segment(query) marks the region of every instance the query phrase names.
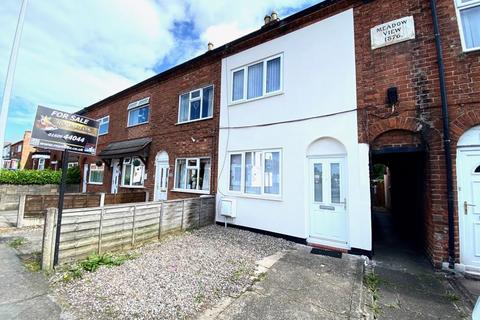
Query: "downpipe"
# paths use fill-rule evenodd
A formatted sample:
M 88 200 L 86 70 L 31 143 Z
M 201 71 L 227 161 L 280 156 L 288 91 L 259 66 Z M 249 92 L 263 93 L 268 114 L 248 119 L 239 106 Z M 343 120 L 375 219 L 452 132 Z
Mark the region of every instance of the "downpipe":
M 438 67 L 439 79 L 441 98 L 442 121 L 443 129 L 443 141 L 445 162 L 446 166 L 447 200 L 448 222 L 448 261 L 450 269 L 454 269 L 455 263 L 454 220 L 454 205 L 453 182 L 453 174 L 451 152 L 451 144 L 449 124 L 449 117 L 445 78 L 443 53 L 436 4 L 436 0 L 430 0 L 430 7 L 432 16 Z

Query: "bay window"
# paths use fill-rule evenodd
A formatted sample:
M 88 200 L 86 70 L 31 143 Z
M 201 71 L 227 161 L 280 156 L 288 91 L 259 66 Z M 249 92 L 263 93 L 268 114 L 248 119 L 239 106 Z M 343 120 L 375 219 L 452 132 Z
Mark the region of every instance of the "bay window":
M 180 95 L 179 107 L 179 111 L 178 122 L 180 123 L 187 122 L 209 118 L 211 118 L 213 114 L 213 86 L 208 86 L 201 89 L 194 90 L 190 92 Z
M 280 196 L 281 192 L 281 150 L 264 150 L 262 151 L 248 151 L 231 153 L 229 159 L 230 170 L 229 179 L 229 191 L 248 195 L 269 196 Z
M 480 49 L 480 0 L 454 0 L 456 5 L 457 13 L 459 24 L 461 38 L 464 51 L 471 51 Z
M 201 192 L 208 193 L 210 189 L 211 162 L 210 158 L 180 158 L 176 159 L 175 178 L 175 189 L 187 192 Z
M 122 176 L 122 187 L 142 187 L 144 183 L 145 166 L 141 159 L 137 157 L 131 157 L 123 159 Z
M 91 165 L 90 163 L 89 174 L 89 183 L 92 184 L 103 184 L 104 167 L 103 163 L 101 166 L 97 166 L 96 164 L 92 163 Z
M 281 54 L 273 57 L 233 70 L 232 75 L 231 102 L 234 103 L 249 100 L 276 93 L 281 92 L 282 88 L 282 66 L 283 58 Z

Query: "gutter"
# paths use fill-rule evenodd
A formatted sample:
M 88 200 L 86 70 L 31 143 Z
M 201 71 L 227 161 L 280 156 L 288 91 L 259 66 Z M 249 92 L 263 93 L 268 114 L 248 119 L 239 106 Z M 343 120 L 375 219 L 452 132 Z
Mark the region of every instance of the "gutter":
M 435 0 L 430 0 L 430 7 L 432 16 L 434 31 L 435 42 L 439 76 L 441 99 L 443 133 L 443 140 L 446 169 L 447 185 L 447 199 L 448 221 L 448 261 L 450 269 L 454 269 L 455 263 L 454 220 L 454 205 L 453 182 L 451 150 L 451 145 L 449 123 L 449 117 L 444 67 L 443 54 L 437 11 L 436 2 Z

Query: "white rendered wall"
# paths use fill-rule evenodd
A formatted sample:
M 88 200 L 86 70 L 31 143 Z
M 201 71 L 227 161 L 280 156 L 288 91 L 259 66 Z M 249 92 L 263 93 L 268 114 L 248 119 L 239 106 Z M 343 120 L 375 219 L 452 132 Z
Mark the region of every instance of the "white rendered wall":
M 342 143 L 347 151 L 349 247 L 371 250 L 371 227 L 368 159 L 368 145 L 358 144 L 357 130 L 355 59 L 353 23 L 353 11 L 349 10 L 332 17 L 224 59 L 222 63 L 221 105 L 220 122 L 218 198 L 224 197 L 235 198 L 237 205 L 237 219 L 230 221 L 235 224 L 305 238 L 309 237 L 308 183 L 307 150 L 310 144 L 323 137 L 331 137 Z M 266 200 L 233 195 L 228 190 L 229 168 L 227 152 L 278 148 L 282 150 L 282 195 L 280 200 Z M 280 53 L 283 54 L 283 93 L 278 95 L 244 103 L 229 105 L 231 70 Z M 248 128 L 230 128 L 236 127 L 267 124 L 311 117 L 317 118 L 295 122 Z M 223 217 L 217 215 L 217 221 L 223 221 Z M 325 150 L 328 155 L 332 150 Z

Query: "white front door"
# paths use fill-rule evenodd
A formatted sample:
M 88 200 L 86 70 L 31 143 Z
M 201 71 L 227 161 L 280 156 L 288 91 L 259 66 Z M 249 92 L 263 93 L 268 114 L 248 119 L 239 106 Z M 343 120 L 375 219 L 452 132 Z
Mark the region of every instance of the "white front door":
M 112 178 L 111 189 L 111 193 L 114 194 L 118 193 L 118 189 L 120 177 L 121 170 L 120 169 L 120 160 L 118 159 L 113 159 L 112 162 Z
M 89 169 L 89 165 L 90 164 L 86 163 L 84 165 L 83 173 L 82 190 L 83 193 L 86 193 L 87 189 L 88 173 Z
M 310 226 L 310 233 L 309 242 L 321 244 L 328 246 L 344 248 L 348 247 L 347 209 L 345 157 L 325 157 L 327 158 L 310 159 L 309 172 L 309 186 Z
M 155 195 L 154 200 L 156 201 L 167 200 L 168 181 L 169 167 L 168 162 L 159 162 L 156 164 L 155 185 Z
M 462 264 L 476 268 L 480 268 L 480 148 L 472 149 L 459 149 L 457 155 L 457 172 L 459 188 L 459 200 L 458 207 L 459 225 L 460 247 L 460 259 Z

